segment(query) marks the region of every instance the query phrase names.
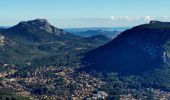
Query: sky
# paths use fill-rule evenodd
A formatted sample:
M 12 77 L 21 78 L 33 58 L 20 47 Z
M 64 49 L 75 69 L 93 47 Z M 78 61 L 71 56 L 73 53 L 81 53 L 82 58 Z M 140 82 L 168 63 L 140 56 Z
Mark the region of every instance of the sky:
M 0 26 L 12 26 L 16 24 L 21 21 L 33 20 L 34 19 L 41 18 L 46 19 L 53 25 L 60 28 L 70 28 L 91 27 L 126 27 L 133 26 L 145 23 L 147 23 L 151 20 L 170 21 L 170 12 L 169 14 L 170 8 L 170 0 L 1 0 L 0 5 Z

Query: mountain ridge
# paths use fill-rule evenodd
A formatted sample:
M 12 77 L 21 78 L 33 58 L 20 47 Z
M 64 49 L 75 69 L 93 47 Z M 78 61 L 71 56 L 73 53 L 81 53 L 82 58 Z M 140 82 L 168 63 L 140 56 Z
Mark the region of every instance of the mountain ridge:
M 52 25 L 45 19 L 34 19 L 36 20 L 22 21 L 20 22 L 16 25 L 10 28 L 11 29 L 19 28 L 20 29 L 24 28 L 28 29 L 37 30 L 41 30 L 49 33 L 53 33 L 57 35 L 60 35 L 62 31 L 65 35 L 67 33 L 65 33 L 60 29 L 57 28 Z
M 101 47 L 95 49 L 85 54 L 86 55 L 84 59 L 83 60 L 93 65 L 90 66 L 99 66 L 97 67 L 92 67 L 93 70 L 93 68 L 101 71 L 112 71 L 129 74 L 136 74 L 141 73 L 149 69 L 153 69 L 157 66 L 164 64 L 168 58 L 164 58 L 168 55 L 163 46 L 166 42 L 170 40 L 170 31 L 169 29 L 170 25 L 168 22 L 164 22 L 152 21 L 148 24 L 145 24 L 137 26 L 131 29 L 127 30 L 123 32 L 110 42 Z M 89 66 L 87 69 L 91 69 Z

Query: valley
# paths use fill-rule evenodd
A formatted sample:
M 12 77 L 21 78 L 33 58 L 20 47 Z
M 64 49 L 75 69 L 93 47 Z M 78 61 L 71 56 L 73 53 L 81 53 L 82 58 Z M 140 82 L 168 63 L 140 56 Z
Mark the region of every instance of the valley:
M 0 76 L 0 98 L 8 98 L 20 100 L 17 98 L 22 98 L 21 100 L 61 100 L 90 100 L 105 99 L 109 100 L 134 99 L 168 99 L 170 95 L 169 72 L 169 38 L 170 26 L 169 22 L 150 21 L 150 23 L 137 26 L 131 29 L 129 29 L 121 33 L 113 39 L 111 39 L 103 35 L 99 35 L 84 37 L 71 34 L 73 33 L 68 33 L 49 24 L 47 20 L 43 19 L 34 19 L 36 20 L 23 21 L 13 27 L 0 29 L 1 36 L 0 41 L 0 65 L 1 63 Z

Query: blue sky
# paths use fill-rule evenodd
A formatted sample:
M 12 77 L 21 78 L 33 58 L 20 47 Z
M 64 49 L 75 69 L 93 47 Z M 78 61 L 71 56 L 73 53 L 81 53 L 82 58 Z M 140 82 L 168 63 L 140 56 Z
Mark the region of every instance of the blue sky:
M 24 20 L 30 20 L 38 18 L 44 18 L 48 20 L 52 24 L 60 28 L 77 27 L 111 27 L 128 26 L 132 26 L 140 24 L 149 22 L 151 20 L 155 20 L 170 21 L 170 8 L 169 3 L 170 5 L 170 0 L 1 0 L 0 5 L 0 26 L 11 26 L 18 23 L 19 21 Z

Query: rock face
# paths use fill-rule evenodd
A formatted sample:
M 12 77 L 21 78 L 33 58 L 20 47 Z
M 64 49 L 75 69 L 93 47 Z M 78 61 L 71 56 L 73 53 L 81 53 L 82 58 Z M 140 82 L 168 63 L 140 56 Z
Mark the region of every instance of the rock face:
M 5 41 L 5 37 L 1 35 L 0 36 L 0 46 L 3 46 Z
M 19 24 L 11 28 L 13 29 L 18 28 L 16 29 L 21 28 L 19 29 L 24 28 L 31 30 L 41 30 L 49 33 L 53 33 L 57 35 L 64 34 L 66 34 L 61 30 L 60 29 L 53 27 L 55 26 L 50 25 L 48 21 L 45 19 L 34 19 L 36 20 L 24 21 L 20 22 Z
M 168 57 L 170 49 L 168 48 L 170 45 L 169 46 L 170 36 L 170 23 L 168 22 L 151 21 L 149 24 L 146 24 L 135 27 L 126 31 L 122 33 L 116 38 L 109 43 L 85 54 L 85 56 L 83 60 L 89 64 L 89 66 L 84 68 L 89 69 L 93 69 L 101 71 L 105 71 L 112 72 L 110 71 L 118 72 L 124 74 L 138 74 L 157 67 L 163 64 L 168 62 Z

